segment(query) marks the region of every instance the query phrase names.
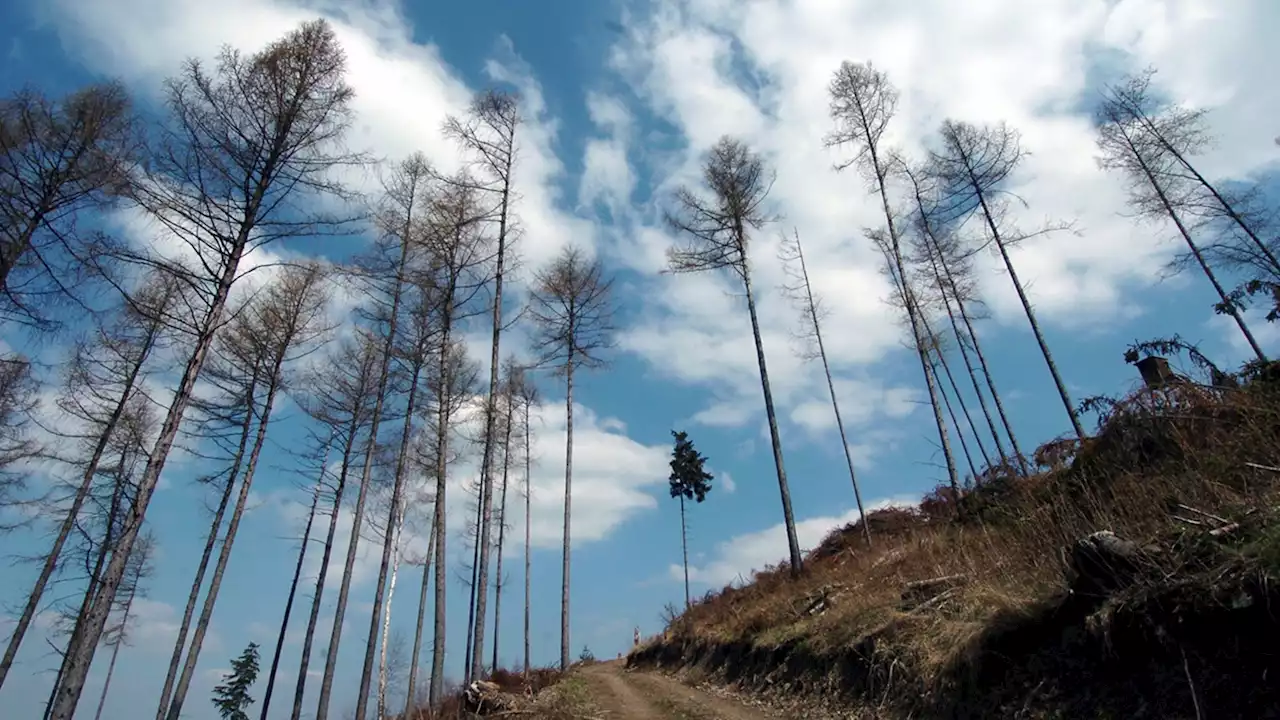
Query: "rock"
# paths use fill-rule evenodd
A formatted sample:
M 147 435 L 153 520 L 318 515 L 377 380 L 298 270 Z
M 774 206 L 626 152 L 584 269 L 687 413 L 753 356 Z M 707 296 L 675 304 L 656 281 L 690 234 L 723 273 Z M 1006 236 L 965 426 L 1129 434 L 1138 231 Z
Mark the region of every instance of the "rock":
M 1142 558 L 1142 551 L 1135 543 L 1121 538 L 1111 531 L 1100 531 L 1076 541 L 1069 550 L 1067 559 L 1069 586 L 1073 593 L 1105 597 L 1132 584 L 1138 574 Z

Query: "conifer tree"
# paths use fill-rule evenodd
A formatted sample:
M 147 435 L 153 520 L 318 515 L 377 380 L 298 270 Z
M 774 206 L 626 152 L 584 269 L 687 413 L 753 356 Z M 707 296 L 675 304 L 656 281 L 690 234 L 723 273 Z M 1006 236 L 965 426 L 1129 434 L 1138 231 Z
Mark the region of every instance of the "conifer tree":
M 705 470 L 704 465 L 706 458 L 695 447 L 685 431 L 672 431 L 674 446 L 670 463 L 671 471 L 669 478 L 671 497 L 680 498 L 681 524 L 686 608 L 690 607 L 690 601 L 685 500 L 693 500 L 701 504 L 711 489 L 712 475 Z

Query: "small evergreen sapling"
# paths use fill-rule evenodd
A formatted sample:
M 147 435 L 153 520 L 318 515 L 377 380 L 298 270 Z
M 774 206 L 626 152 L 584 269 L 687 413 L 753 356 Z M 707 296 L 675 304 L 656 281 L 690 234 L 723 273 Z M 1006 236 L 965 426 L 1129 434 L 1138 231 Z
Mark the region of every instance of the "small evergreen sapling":
M 705 470 L 704 465 L 706 458 L 695 447 L 684 431 L 672 431 L 675 441 L 670 466 L 672 471 L 669 477 L 671 497 L 680 499 L 682 540 L 686 602 L 686 608 L 690 607 L 687 541 L 687 531 L 685 511 L 685 499 L 694 500 L 698 503 L 703 502 L 707 493 L 711 490 L 712 475 Z
M 224 720 L 249 720 L 249 716 L 245 711 L 254 701 L 249 692 L 256 680 L 259 670 L 259 652 L 257 643 L 250 643 L 238 658 L 232 661 L 232 671 L 223 676 L 224 683 L 215 687 L 212 702 L 218 709 L 219 713 Z

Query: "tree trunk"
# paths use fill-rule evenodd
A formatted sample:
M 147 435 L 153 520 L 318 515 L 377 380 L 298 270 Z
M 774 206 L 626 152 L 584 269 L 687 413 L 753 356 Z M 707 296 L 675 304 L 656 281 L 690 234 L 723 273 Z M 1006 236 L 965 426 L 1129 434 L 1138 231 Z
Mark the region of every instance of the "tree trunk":
M 166 720 L 179 720 L 181 712 L 211 620 L 213 612 L 247 502 L 257 466 L 267 433 L 275 400 L 282 381 L 281 371 L 287 354 L 287 343 L 280 348 L 273 361 L 269 383 L 254 443 L 242 481 L 236 504 L 233 509 L 202 610 Z M 250 404 L 250 415 L 254 414 Z
M 744 255 L 742 274 L 752 328 L 771 439 L 772 449 L 778 481 L 789 548 L 790 568 L 792 577 L 799 576 L 803 569 L 803 563 L 799 547 L 783 456 L 779 430 L 768 374 L 766 360 L 750 277 L 750 271 Z M 740 226 L 737 235 L 745 248 L 745 233 Z
M 504 174 L 500 208 L 493 313 L 493 330 L 491 351 L 490 386 L 486 409 L 486 422 L 481 469 L 481 492 L 482 522 L 478 532 L 478 560 L 476 572 L 475 619 L 469 675 L 473 678 L 479 676 L 482 664 L 488 583 L 490 529 L 493 497 L 492 469 L 496 427 L 496 396 L 499 384 L 500 356 L 500 341 L 503 314 L 502 297 L 511 176 L 509 171 Z
M 976 479 L 978 475 L 978 471 L 968 444 L 965 438 L 963 429 L 959 422 L 949 397 L 941 386 L 937 371 L 939 364 L 931 359 L 934 353 L 930 353 L 930 370 L 933 376 L 939 383 L 939 393 L 952 426 L 955 430 L 972 477 Z M 958 396 L 954 381 L 950 382 L 954 393 Z
M 67 514 L 62 523 L 10 638 L 0 664 L 0 687 L 2 687 L 9 671 L 15 660 L 20 645 L 36 614 L 41 598 L 56 568 L 62 550 L 73 529 L 80 511 L 92 488 L 94 478 L 110 438 L 124 412 L 138 377 L 155 342 L 158 331 L 149 335 L 141 348 L 137 361 L 129 370 L 120 399 L 103 428 Z
M 323 593 L 337 528 L 342 502 L 359 428 L 359 421 L 354 417 L 347 433 L 343 447 L 343 455 L 337 485 L 334 491 L 334 495 L 327 532 L 320 563 L 306 631 L 304 635 L 298 674 L 295 686 L 295 694 L 293 706 L 290 716 L 291 720 L 300 720 L 304 698 L 310 658 L 323 597 Z M 318 485 L 325 480 L 322 476 L 316 480 Z
M 560 670 L 566 672 L 569 666 L 570 640 L 570 626 L 569 622 L 570 602 L 571 517 L 571 500 L 573 445 L 573 351 L 571 346 L 565 368 L 566 378 L 566 455 L 562 563 Z M 569 336 L 573 337 L 571 329 Z
M 286 636 L 291 613 L 302 571 L 319 500 L 320 483 L 318 482 L 313 492 L 313 497 L 299 550 L 294 572 L 288 593 L 271 665 L 262 699 L 262 708 L 259 720 L 267 720 L 270 703 Z M 320 478 L 325 476 L 328 463 L 328 454 L 333 442 L 333 433 L 326 444 L 326 454 L 320 470 Z
M 384 600 L 384 591 L 392 555 L 398 544 L 400 528 L 403 517 L 403 498 L 405 469 L 413 428 L 413 421 L 421 372 L 421 359 L 415 361 L 412 368 L 400 446 L 396 459 L 390 507 L 385 530 L 381 558 L 371 614 L 369 635 L 364 662 L 364 676 L 371 674 Z M 385 709 L 385 681 L 380 679 L 377 706 L 377 720 L 382 720 Z M 389 628 L 390 600 L 387 592 L 388 627 L 383 628 L 384 641 Z M 363 703 L 357 702 L 357 718 L 364 718 Z M 362 676 L 362 696 L 369 691 Z M 402 256 L 400 273 L 403 274 L 404 260 Z M 385 666 L 385 646 L 383 652 Z
M 688 565 L 687 540 L 687 533 L 685 497 L 682 493 L 679 497 L 680 502 L 681 522 L 682 548 L 684 575 L 684 585 L 686 600 L 686 610 L 688 611 L 691 606 Z
M 800 262 L 806 297 L 806 305 L 814 330 L 814 334 L 832 402 L 837 426 L 853 489 L 865 540 L 869 549 L 873 545 L 869 525 L 865 518 L 865 510 L 853 463 L 851 451 L 840 411 L 831 371 L 826 353 L 816 306 L 811 287 L 798 232 L 796 238 L 797 255 Z
M 435 546 L 435 575 L 432 662 L 431 676 L 429 686 L 429 704 L 434 712 L 443 700 L 443 679 L 446 644 L 446 593 L 447 587 L 446 566 L 446 499 L 448 468 L 449 428 L 451 420 L 452 386 L 449 374 L 449 355 L 452 345 L 453 299 L 451 294 L 446 298 L 441 333 L 441 347 L 438 362 L 439 383 L 435 445 L 436 449 L 436 488 L 433 527 Z
M 239 444 L 231 465 L 226 482 L 211 524 L 209 533 L 191 587 L 163 686 L 156 716 L 158 720 L 164 720 L 169 707 L 174 686 L 177 679 L 187 638 L 203 584 L 226 510 L 229 504 L 252 433 L 252 425 L 255 415 L 253 411 L 257 381 L 256 376 L 250 384 L 246 397 L 246 406 Z
M 527 675 L 530 669 L 530 599 L 531 577 L 531 452 L 530 403 L 526 401 L 524 410 L 525 450 L 525 536 L 524 559 L 525 568 L 524 579 L 524 614 L 523 618 L 524 642 L 524 669 Z
M 98 594 L 105 602 L 94 602 L 85 635 L 67 652 L 71 657 L 68 674 L 64 679 L 51 715 L 52 720 L 72 720 L 111 605 L 122 579 L 152 496 L 190 401 L 195 384 L 223 315 L 227 297 L 235 279 L 238 266 L 248 240 L 249 228 L 247 223 L 234 244 L 221 275 L 208 312 L 203 320 L 193 348 L 145 469 L 139 483 L 136 500 L 126 520 L 120 543 L 113 555 Z
M 510 400 L 508 400 L 506 413 L 507 419 L 503 458 L 502 483 L 500 492 L 498 538 L 496 552 L 494 618 L 493 651 L 491 667 L 496 670 L 499 666 L 499 638 L 501 599 L 503 584 L 503 555 L 505 538 L 508 479 L 509 479 L 510 451 L 513 417 Z
M 933 254 L 939 251 L 930 231 L 926 230 L 927 239 L 930 245 L 928 252 L 932 273 L 938 286 L 942 301 L 961 355 L 984 417 L 1004 467 L 1012 469 L 1010 459 L 981 389 L 974 366 L 970 357 L 953 307 L 947 283 L 943 279 L 939 264 L 946 264 Z M 957 304 L 964 305 L 957 293 L 956 300 Z M 950 285 L 950 291 L 955 292 L 955 285 Z M 976 350 L 977 340 L 971 335 Z
M 403 716 L 404 720 L 409 720 L 416 705 L 415 694 L 425 617 L 426 604 L 431 576 L 433 555 L 436 547 L 436 535 L 434 523 L 434 517 L 435 513 L 433 508 L 433 524 L 423 568 L 423 572 L 418 607 L 416 627 L 406 692 L 406 703 Z
M 967 405 L 963 399 L 956 381 L 944 353 L 940 347 L 934 342 L 934 354 L 937 359 L 937 365 L 941 366 L 963 416 L 966 420 L 966 424 L 973 436 L 979 452 L 987 468 L 992 467 L 992 461 L 978 433 Z M 964 448 L 967 456 L 969 452 L 963 438 L 964 429 L 960 426 L 954 413 L 948 406 L 948 411 L 951 415 L 953 424 Z M 938 338 L 933 332 L 927 318 L 921 317 L 926 334 L 932 339 Z M 977 472 L 973 470 L 973 478 L 978 478 Z M 970 465 L 972 471 L 974 463 L 970 457 Z M 936 366 L 934 369 L 936 378 Z M 947 397 L 944 391 L 944 399 Z
M 376 453 L 379 428 L 386 396 L 398 322 L 405 268 L 407 263 L 409 246 L 406 232 L 397 269 L 388 326 L 388 332 L 382 357 L 374 409 L 371 416 L 369 436 L 344 567 L 322 681 L 315 720 L 327 720 L 343 624 L 358 547 L 366 500 Z M 367 706 L 372 674 L 372 645 L 376 640 L 376 632 L 371 632 L 356 700 L 355 717 L 363 720 Z
M 473 641 L 475 631 L 480 549 L 479 542 L 480 527 L 484 520 L 482 495 L 484 491 L 483 473 L 477 480 L 477 503 L 475 513 L 472 539 L 473 545 L 473 555 L 470 567 L 471 575 L 469 587 L 469 597 L 468 620 L 465 643 L 464 678 L 464 685 L 469 685 L 473 680 L 478 679 L 478 671 L 473 673 L 474 664 L 473 659 L 475 650 Z
M 392 562 L 383 609 L 378 685 L 377 707 L 375 717 L 379 720 L 383 720 L 386 716 L 386 697 L 388 681 L 388 656 L 392 603 L 397 580 L 400 561 L 399 532 L 397 527 L 394 545 Z
M 123 641 L 123 635 L 113 648 L 103 686 L 95 714 L 94 720 L 101 720 L 103 710 L 109 691 L 116 663 Z M 122 628 L 126 627 L 130 614 L 132 603 L 136 595 L 136 587 L 129 595 L 124 605 L 121 622 Z

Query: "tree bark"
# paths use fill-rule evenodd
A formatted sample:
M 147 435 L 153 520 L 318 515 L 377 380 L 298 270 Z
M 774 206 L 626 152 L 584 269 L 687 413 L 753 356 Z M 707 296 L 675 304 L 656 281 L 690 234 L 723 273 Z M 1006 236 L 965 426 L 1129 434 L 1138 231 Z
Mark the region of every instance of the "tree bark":
M 300 546 L 293 576 L 291 582 L 279 631 L 265 690 L 263 694 L 260 720 L 267 720 L 271 700 L 288 627 L 290 617 L 302 571 L 319 500 L 320 483 L 318 481 L 313 492 L 313 497 Z M 320 478 L 325 476 L 328 463 L 328 454 L 333 439 L 332 432 L 326 446 L 326 454 L 320 470 Z
M 496 427 L 496 395 L 498 391 L 500 356 L 500 339 L 503 315 L 502 294 L 510 195 L 511 176 L 509 166 L 503 175 L 500 208 L 493 316 L 493 335 L 491 351 L 490 386 L 486 410 L 486 423 L 481 476 L 482 523 L 479 529 L 477 576 L 475 603 L 476 618 L 471 653 L 471 678 L 479 676 L 482 664 L 488 583 L 490 529 L 493 495 L 492 469 Z
M 531 448 L 530 403 L 526 401 L 524 407 L 525 455 L 525 535 L 524 558 L 525 569 L 524 578 L 524 614 L 523 618 L 524 642 L 524 651 L 523 664 L 526 675 L 530 669 L 530 628 L 531 550 Z
M 421 348 L 412 368 L 400 446 L 396 461 L 389 514 L 385 531 L 381 558 L 370 620 L 369 641 L 366 646 L 365 673 L 371 672 L 375 647 L 383 610 L 384 590 L 393 553 L 398 547 L 400 528 L 403 518 L 403 494 L 405 469 L 413 428 L 413 421 L 421 372 Z M 377 709 L 378 720 L 382 720 L 385 710 L 385 679 L 380 676 Z M 390 606 L 390 592 L 386 592 L 387 622 L 383 630 L 383 666 L 385 666 L 385 643 L 389 628 Z M 363 717 L 363 706 L 357 703 L 357 717 Z M 399 273 L 403 275 L 404 259 L 403 253 Z M 408 239 L 406 234 L 405 247 L 407 253 Z
M 573 350 L 570 346 L 565 368 L 566 378 L 566 459 L 562 555 L 561 626 L 560 671 L 567 671 L 570 663 L 570 626 L 569 622 L 570 604 L 571 517 L 571 501 L 573 442 Z M 568 337 L 573 337 L 572 329 Z
M 499 639 L 501 599 L 503 584 L 503 555 L 505 539 L 507 496 L 510 460 L 510 447 L 512 431 L 513 417 L 510 398 L 508 399 L 506 413 L 507 417 L 503 459 L 502 481 L 498 516 L 499 522 L 495 577 L 494 622 L 492 668 L 496 670 L 499 666 Z
M 41 599 L 56 568 L 61 553 L 92 487 L 101 459 L 132 394 L 134 387 L 158 334 L 158 330 L 149 334 L 140 350 L 139 356 L 127 375 L 121 397 L 103 428 L 67 514 L 62 523 L 10 638 L 0 664 L 0 687 L 2 687 L 9 671 L 15 660 L 20 645 L 35 616 Z
M 682 493 L 679 497 L 680 502 L 681 522 L 682 549 L 684 576 L 684 585 L 686 600 L 686 610 L 688 611 L 691 606 L 688 565 L 687 538 L 687 533 L 685 501 L 685 497 Z
M 406 703 L 403 717 L 407 720 L 412 717 L 412 712 L 416 705 L 415 694 L 425 617 L 425 613 L 432 568 L 432 562 L 436 544 L 436 535 L 434 523 L 434 517 L 435 513 L 433 508 L 433 523 L 424 564 L 418 606 L 415 634 L 406 691 Z
M 788 541 L 791 576 L 798 577 L 803 570 L 803 562 L 797 537 L 775 408 L 768 376 L 767 365 L 750 276 L 750 270 L 744 254 L 742 270 L 742 274 L 755 345 L 771 440 L 772 450 L 779 487 Z M 741 246 L 745 248 L 745 230 L 739 225 L 737 232 Z

